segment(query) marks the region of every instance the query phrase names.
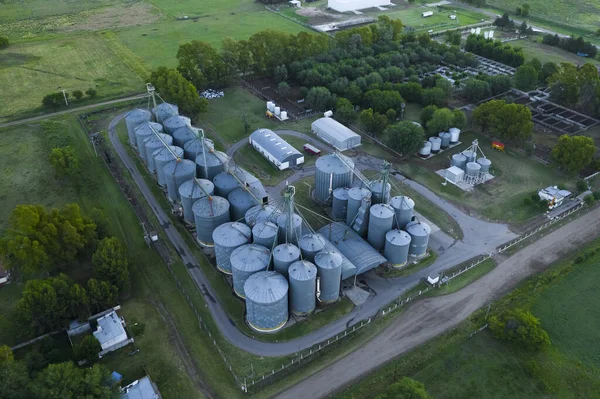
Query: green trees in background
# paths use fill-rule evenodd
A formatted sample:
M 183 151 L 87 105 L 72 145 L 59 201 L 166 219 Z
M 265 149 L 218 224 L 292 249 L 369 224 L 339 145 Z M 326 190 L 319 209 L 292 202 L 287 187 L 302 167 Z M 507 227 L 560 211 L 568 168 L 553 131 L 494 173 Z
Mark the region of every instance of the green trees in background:
M 403 377 L 403 378 L 389 386 L 384 394 L 378 395 L 375 399 L 433 399 L 426 390 L 423 383 L 420 382 L 408 377 Z
M 338 98 L 336 104 L 336 108 L 335 117 L 340 123 L 345 124 L 352 122 L 355 116 L 354 110 L 354 106 L 352 104 L 348 99 L 344 98 Z
M 592 138 L 584 136 L 570 136 L 565 134 L 560 137 L 556 145 L 551 152 L 552 159 L 557 163 L 559 167 L 569 172 L 576 173 L 580 171 L 591 163 L 595 154 L 597 149 Z
M 593 64 L 587 63 L 579 67 L 569 63 L 561 63 L 557 72 L 548 78 L 548 82 L 550 86 L 551 100 L 568 107 L 572 107 L 581 112 L 594 116 L 600 116 L 600 77 L 596 68 Z
M 129 288 L 129 270 L 128 272 L 129 261 L 126 250 L 120 240 L 115 237 L 108 237 L 101 240 L 97 248 L 92 257 L 92 262 L 94 269 L 94 273 L 100 280 L 104 280 L 117 287 L 121 292 Z
M 156 89 L 165 100 L 171 102 L 178 104 L 182 112 L 193 117 L 197 117 L 201 113 L 206 112 L 208 103 L 206 99 L 200 97 L 195 86 L 189 81 L 178 71 L 174 69 L 169 69 L 165 67 L 160 67 L 151 73 L 150 78 L 150 82 L 154 85 Z
M 518 104 L 508 104 L 503 100 L 492 100 L 477 107 L 472 113 L 473 122 L 483 130 L 506 140 L 518 142 L 523 141 L 531 137 L 533 126 L 531 111 L 526 106 Z
M 551 345 L 550 339 L 546 331 L 541 327 L 540 322 L 531 312 L 520 309 L 513 309 L 499 315 L 494 315 L 490 317 L 488 322 L 490 330 L 495 337 L 515 344 L 527 350 L 536 351 L 542 349 Z
M 425 136 L 423 128 L 415 123 L 408 121 L 402 121 L 398 123 L 390 126 L 386 129 L 387 139 L 387 144 L 396 151 L 402 154 L 408 154 L 415 153 L 422 146 Z
M 336 103 L 336 97 L 325 87 L 312 87 L 309 91 L 306 97 L 307 106 L 316 111 L 325 111 L 333 108 Z
M 37 399 L 77 399 L 81 398 L 92 399 L 117 399 L 121 396 L 119 386 L 112 381 L 111 373 L 105 366 L 96 364 L 90 368 L 79 368 L 71 362 L 65 362 L 65 363 L 51 364 L 36 377 L 32 385 L 32 389 Z

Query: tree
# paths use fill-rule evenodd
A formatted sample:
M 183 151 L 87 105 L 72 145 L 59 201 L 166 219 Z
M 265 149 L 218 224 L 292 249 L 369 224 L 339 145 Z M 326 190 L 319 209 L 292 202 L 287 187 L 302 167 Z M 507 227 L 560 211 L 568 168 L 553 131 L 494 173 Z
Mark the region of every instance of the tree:
M 584 197 L 584 201 L 586 205 L 591 206 L 595 203 L 596 200 L 594 195 L 590 194 L 589 194 Z
M 533 129 L 533 125 L 531 112 L 529 108 L 520 104 L 506 104 L 500 109 L 498 114 L 495 117 L 496 120 L 493 126 L 492 132 L 504 139 L 511 141 L 524 141 L 531 137 Z
M 14 361 L 14 356 L 12 351 L 11 348 L 6 345 L 1 345 L 0 348 L 0 364 Z
M 61 106 L 66 105 L 64 99 L 65 95 L 68 99 L 68 92 L 63 95 L 62 91 L 57 93 L 52 93 L 47 95 L 43 97 L 42 101 L 42 105 L 47 107 L 56 108 L 60 107 Z
M 355 117 L 354 107 L 350 101 L 345 98 L 338 98 L 335 109 L 336 109 L 335 117 L 340 123 L 347 124 L 351 122 Z
M 54 169 L 57 177 L 74 177 L 79 175 L 80 171 L 79 158 L 71 146 L 54 148 L 50 151 L 49 158 L 50 163 Z
M 183 113 L 195 117 L 199 114 L 206 112 L 208 103 L 207 99 L 199 97 L 197 88 L 178 71 L 174 69 L 169 69 L 165 67 L 160 67 L 151 73 L 150 77 L 150 81 L 166 101 L 172 102 L 177 104 Z
M 453 112 L 453 127 L 455 127 L 459 129 L 463 129 L 465 128 L 467 123 L 467 119 L 465 113 L 459 109 L 455 109 L 451 112 Z
M 91 278 L 87 283 L 87 289 L 90 305 L 94 312 L 95 313 L 105 310 L 116 305 L 118 298 L 118 288 L 105 281 L 101 281 Z
M 454 127 L 454 116 L 453 112 L 446 108 L 444 108 L 435 110 L 431 119 L 426 125 L 427 131 L 430 135 L 433 134 L 437 134 L 441 132 L 448 132 L 449 128 Z
M 0 392 L 2 399 L 30 399 L 34 397 L 31 391 L 31 380 L 25 363 L 21 361 L 12 361 L 8 362 L 0 362 L 0 381 L 2 381 L 2 387 L 0 388 Z
M 312 87 L 309 91 L 306 97 L 306 102 L 309 107 L 314 110 L 318 111 L 322 111 L 330 109 L 335 105 L 336 100 L 334 95 L 332 95 L 326 87 Z
M 92 257 L 92 263 L 94 267 L 94 273 L 99 279 L 107 281 L 118 288 L 122 292 L 129 288 L 129 270 L 128 272 L 129 260 L 125 248 L 118 238 L 114 237 L 110 237 L 102 239 Z
M 597 149 L 592 138 L 583 136 L 576 136 L 562 135 L 553 149 L 551 153 L 553 160 L 557 163 L 559 167 L 567 171 L 574 173 L 578 172 L 588 165 L 590 164 Z
M 544 348 L 550 346 L 551 342 L 547 333 L 540 325 L 540 321 L 531 312 L 520 309 L 513 309 L 502 314 L 490 316 L 488 323 L 490 330 L 495 337 L 515 344 L 527 350 L 536 351 Z
M 521 16 L 525 17 L 529 16 L 530 12 L 530 5 L 526 3 L 524 3 L 521 7 Z
M 100 344 L 96 338 L 92 335 L 86 335 L 78 344 L 75 349 L 75 356 L 78 361 L 84 360 L 90 363 L 93 363 L 98 360 L 98 355 L 102 349 Z
M 80 90 L 74 90 L 72 93 L 73 97 L 77 100 L 80 100 L 84 95 L 84 93 Z
M 523 21 L 519 27 L 518 30 L 519 34 L 523 35 L 529 32 L 530 29 L 525 21 Z
M 288 83 L 286 82 L 280 82 L 278 86 L 278 93 L 280 97 L 285 98 L 289 97 L 291 90 L 291 89 Z
M 86 94 L 91 98 L 95 98 L 97 94 L 97 91 L 94 89 L 90 87 L 85 93 Z
M 115 399 L 120 397 L 120 389 L 119 385 L 113 383 L 110 371 L 103 365 L 95 364 L 93 367 L 81 369 L 77 367 L 71 362 L 65 362 L 66 363 L 51 364 L 38 375 L 34 381 L 33 386 L 33 390 L 37 399 L 76 399 L 80 398 L 93 399 Z
M 420 120 L 422 127 L 426 127 L 427 123 L 430 121 L 433 116 L 433 115 L 438 108 L 434 105 L 430 105 L 423 108 L 420 115 Z
M 396 382 L 388 387 L 384 394 L 376 396 L 376 399 L 432 399 L 425 389 L 424 384 L 408 377 L 403 377 L 400 381 Z
M 526 64 L 521 66 L 517 69 L 515 73 L 514 78 L 515 87 L 521 90 L 527 91 L 535 89 L 538 83 L 538 72 L 531 64 Z
M 399 88 L 400 95 L 407 101 L 410 102 L 420 103 L 422 100 L 422 95 L 423 89 L 419 83 L 413 82 L 408 82 L 400 85 Z
M 71 316 L 76 318 L 80 320 L 86 320 L 90 315 L 90 308 L 89 299 L 86 291 L 83 287 L 78 284 L 73 284 L 69 289 L 68 299 L 69 313 Z
M 458 46 L 461 44 L 462 37 L 460 33 L 461 32 L 448 30 L 445 34 L 445 39 L 448 44 Z
M 447 98 L 447 96 L 443 89 L 435 87 L 437 88 L 431 88 L 423 90 L 422 95 L 422 104 L 426 106 L 431 105 L 435 105 L 439 107 L 445 105 Z
M 414 153 L 422 146 L 425 136 L 423 128 L 419 125 L 409 121 L 403 121 L 390 126 L 386 129 L 387 143 L 394 150 L 404 155 Z
M 210 44 L 196 40 L 191 41 L 193 42 L 183 44 L 179 48 L 176 56 L 179 63 L 177 69 L 183 77 L 193 84 L 197 88 L 202 90 L 208 87 L 221 87 L 225 85 L 229 82 L 232 75 L 232 66 L 226 64 L 223 60 L 222 56 Z M 164 66 L 158 69 L 166 68 Z
M 462 92 L 463 96 L 468 100 L 472 102 L 476 103 L 482 100 L 491 96 L 491 89 L 489 83 L 475 78 L 471 78 L 466 81 Z
M 274 73 L 274 78 L 277 83 L 285 82 L 288 78 L 288 73 L 287 69 L 285 65 L 281 65 L 277 67 L 276 66 Z
M 493 100 L 484 103 L 480 105 L 473 111 L 472 116 L 473 122 L 480 127 L 483 132 L 488 132 L 494 123 L 495 116 L 499 111 L 507 103 L 503 100 Z
M 0 36 L 0 50 L 3 49 L 7 48 L 9 45 L 9 39 L 5 37 Z

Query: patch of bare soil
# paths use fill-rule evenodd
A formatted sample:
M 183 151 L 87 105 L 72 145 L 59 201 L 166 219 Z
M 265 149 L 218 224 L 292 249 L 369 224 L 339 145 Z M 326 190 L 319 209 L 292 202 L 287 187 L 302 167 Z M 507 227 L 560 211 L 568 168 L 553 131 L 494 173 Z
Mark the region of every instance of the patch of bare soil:
M 304 7 L 297 10 L 296 14 L 309 18 L 308 23 L 311 25 L 316 25 L 328 23 L 343 18 L 343 15 L 337 14 L 332 14 L 315 7 Z

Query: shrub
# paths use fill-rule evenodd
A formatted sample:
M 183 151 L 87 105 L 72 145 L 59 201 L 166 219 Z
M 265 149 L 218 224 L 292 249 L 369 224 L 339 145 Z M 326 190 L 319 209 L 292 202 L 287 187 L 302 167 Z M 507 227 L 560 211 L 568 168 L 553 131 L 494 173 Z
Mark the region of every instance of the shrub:
M 97 91 L 94 89 L 90 87 L 85 93 L 86 94 L 91 98 L 95 98 L 97 94 Z
M 0 36 L 0 49 L 4 49 L 8 47 L 9 46 L 9 42 L 8 38 Z
M 550 339 L 546 331 L 541 327 L 539 319 L 534 316 L 531 312 L 520 309 L 514 309 L 499 315 L 490 316 L 489 325 L 490 330 L 495 337 L 512 343 L 519 346 L 524 349 L 534 351 L 540 350 L 551 345 Z

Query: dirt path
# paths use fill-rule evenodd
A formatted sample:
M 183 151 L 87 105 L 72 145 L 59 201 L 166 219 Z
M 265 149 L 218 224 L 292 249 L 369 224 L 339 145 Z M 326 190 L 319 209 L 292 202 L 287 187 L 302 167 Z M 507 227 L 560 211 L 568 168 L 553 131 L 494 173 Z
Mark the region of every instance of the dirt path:
M 552 263 L 600 235 L 600 207 L 551 233 L 505 260 L 489 273 L 463 289 L 453 294 L 424 300 L 416 303 L 408 309 L 378 336 L 363 347 L 277 396 L 277 398 L 296 398 L 301 397 L 318 398 L 325 397 L 355 382 L 383 364 L 454 327 L 463 321 L 471 314 L 494 299 L 498 298 L 512 289 L 527 276 L 538 273 L 549 267 Z

